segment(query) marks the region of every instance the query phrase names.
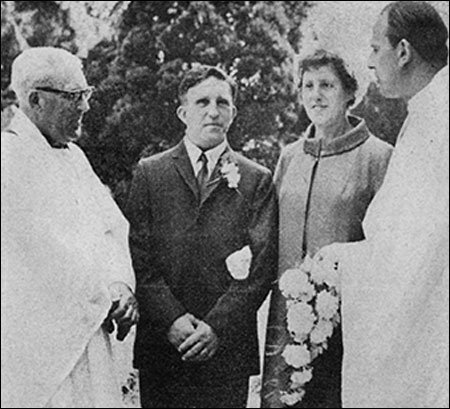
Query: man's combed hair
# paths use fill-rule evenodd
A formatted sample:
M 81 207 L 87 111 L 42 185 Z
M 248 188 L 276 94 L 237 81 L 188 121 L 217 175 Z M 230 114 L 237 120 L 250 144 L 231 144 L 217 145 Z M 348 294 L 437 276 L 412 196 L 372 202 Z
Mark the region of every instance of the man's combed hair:
M 231 89 L 233 99 L 235 102 L 237 95 L 237 85 L 235 81 L 227 74 L 221 69 L 217 67 L 206 65 L 199 65 L 190 69 L 185 75 L 179 86 L 178 92 L 179 100 L 183 103 L 185 97 L 189 89 L 209 78 L 212 77 L 222 80 L 228 83 Z
M 425 61 L 439 69 L 447 65 L 448 61 L 448 49 L 447 45 L 448 35 L 448 30 L 443 20 L 435 8 L 426 2 L 422 1 L 397 1 L 389 5 L 385 8 L 384 12 L 388 13 L 388 27 L 387 36 L 392 46 L 396 47 L 400 41 L 404 39 L 408 41 L 421 57 Z

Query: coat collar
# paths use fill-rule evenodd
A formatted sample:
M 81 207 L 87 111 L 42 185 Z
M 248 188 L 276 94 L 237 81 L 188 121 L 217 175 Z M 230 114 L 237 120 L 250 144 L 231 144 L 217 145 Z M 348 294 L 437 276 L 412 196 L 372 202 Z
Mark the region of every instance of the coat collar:
M 17 109 L 9 125 L 5 130 L 14 133 L 25 135 L 29 138 L 35 143 L 42 149 L 49 151 L 53 148 L 60 149 L 65 148 L 69 148 L 71 144 L 65 145 L 59 145 L 55 144 L 51 141 L 49 137 L 45 136 L 28 117 L 21 109 Z
M 422 112 L 425 106 L 426 107 L 437 105 L 445 104 L 444 98 L 447 98 L 447 104 L 448 102 L 448 93 L 443 90 L 448 90 L 449 78 L 449 67 L 447 66 L 438 72 L 429 84 L 408 102 L 408 111 L 410 115 Z
M 207 158 L 208 164 L 208 174 L 211 175 L 215 168 L 220 158 L 223 154 L 228 145 L 227 141 L 225 140 L 217 146 L 211 149 L 204 151 L 197 146 L 189 140 L 190 139 L 185 135 L 184 142 L 185 146 L 196 176 L 197 176 L 199 170 L 196 166 L 201 155 L 204 152 Z
M 370 134 L 364 120 L 350 115 L 349 120 L 354 128 L 345 134 L 330 140 L 318 140 L 314 138 L 314 124 L 310 125 L 305 134 L 304 147 L 305 154 L 306 153 L 316 157 L 324 157 L 338 155 L 352 150 L 359 146 L 369 138 Z
M 201 206 L 205 202 L 218 187 L 225 182 L 226 182 L 221 173 L 220 170 L 223 165 L 225 161 L 236 163 L 235 155 L 233 150 L 227 144 L 227 146 L 219 158 L 215 167 L 207 184 L 206 189 L 201 199 Z
M 187 152 L 186 146 L 182 140 L 172 151 L 172 157 L 174 161 L 176 169 L 184 181 L 193 193 L 200 204 L 201 207 L 215 190 L 222 184 L 223 180 L 220 173 L 220 168 L 222 164 L 222 159 L 226 157 L 230 158 L 231 161 L 236 162 L 234 151 L 228 146 L 224 151 L 218 161 L 212 173 L 204 193 L 201 198 L 199 191 L 193 168 Z
M 50 150 L 50 147 L 47 142 L 45 138 L 35 125 L 26 115 L 21 109 L 17 109 L 7 129 L 6 130 L 20 135 L 24 135 L 31 140 L 29 141 L 38 145 L 42 149 Z
M 195 176 L 193 168 L 188 155 L 186 147 L 182 140 L 172 151 L 172 157 L 174 161 L 175 166 L 178 172 L 184 181 L 193 193 L 198 200 L 199 198 L 199 193 Z

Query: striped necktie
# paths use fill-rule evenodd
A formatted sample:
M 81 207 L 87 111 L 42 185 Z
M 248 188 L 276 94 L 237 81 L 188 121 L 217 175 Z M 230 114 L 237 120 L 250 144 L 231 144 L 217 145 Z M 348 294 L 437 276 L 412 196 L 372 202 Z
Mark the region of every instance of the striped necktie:
M 197 176 L 197 182 L 200 194 L 202 195 L 206 187 L 206 186 L 208 179 L 208 159 L 205 153 L 206 152 L 202 152 L 198 160 L 198 162 L 202 162 L 202 165 L 199 172 Z

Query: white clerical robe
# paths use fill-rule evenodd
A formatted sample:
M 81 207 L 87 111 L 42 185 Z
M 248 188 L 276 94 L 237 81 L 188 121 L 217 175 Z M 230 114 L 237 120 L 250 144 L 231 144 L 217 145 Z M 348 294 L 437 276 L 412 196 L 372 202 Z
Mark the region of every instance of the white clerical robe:
M 344 339 L 343 388 L 343 405 L 347 408 L 449 408 L 449 398 L 449 132 L 448 69 L 444 69 L 409 103 L 409 113 L 387 172 L 384 183 L 368 210 L 364 223 L 365 241 L 336 248 L 341 251 L 343 335 Z
M 111 363 L 109 337 L 104 334 L 101 326 L 111 306 L 108 286 L 114 281 L 123 281 L 134 289 L 134 279 L 128 247 L 128 225 L 109 193 L 96 176 L 82 151 L 72 143 L 65 149 L 53 149 L 29 119 L 19 109 L 9 127 L 11 131 L 2 133 L 1 142 L 1 346 L 1 407 L 115 407 L 121 405 L 120 396 Z M 103 363 L 104 367 L 95 372 L 108 376 L 99 380 L 92 372 L 89 382 L 82 376 L 89 373 L 86 366 L 95 362 L 95 356 L 97 361 L 96 368 Z M 103 399 L 88 395 L 108 391 L 110 381 L 117 399 Z M 83 381 L 87 387 L 76 393 Z

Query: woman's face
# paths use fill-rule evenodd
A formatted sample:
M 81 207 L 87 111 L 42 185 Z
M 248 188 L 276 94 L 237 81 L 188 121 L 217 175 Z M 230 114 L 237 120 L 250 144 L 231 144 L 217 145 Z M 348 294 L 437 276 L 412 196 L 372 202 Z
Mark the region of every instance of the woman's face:
M 321 127 L 333 125 L 342 121 L 346 114 L 348 103 L 352 98 L 344 89 L 339 78 L 331 65 L 315 68 L 311 68 L 303 73 L 303 81 L 301 90 L 303 103 L 308 116 L 314 125 Z

